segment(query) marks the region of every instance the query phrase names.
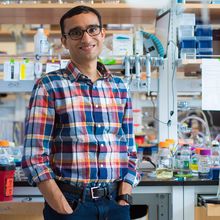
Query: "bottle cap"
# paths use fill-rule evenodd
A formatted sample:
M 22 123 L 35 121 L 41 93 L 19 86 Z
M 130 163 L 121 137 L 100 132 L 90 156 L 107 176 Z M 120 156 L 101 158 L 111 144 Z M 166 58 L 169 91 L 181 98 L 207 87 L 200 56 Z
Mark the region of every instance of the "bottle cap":
M 170 143 L 165 141 L 166 142 L 159 142 L 159 147 L 164 148 L 168 148 Z
M 9 141 L 5 140 L 0 140 L 0 147 L 8 147 L 9 145 Z
M 201 148 L 195 148 L 195 152 L 196 154 L 200 154 L 200 152 Z
M 173 139 L 166 139 L 165 141 L 170 143 L 171 144 L 175 144 L 175 140 Z
M 209 149 L 200 149 L 200 155 L 207 156 L 211 155 L 211 150 Z

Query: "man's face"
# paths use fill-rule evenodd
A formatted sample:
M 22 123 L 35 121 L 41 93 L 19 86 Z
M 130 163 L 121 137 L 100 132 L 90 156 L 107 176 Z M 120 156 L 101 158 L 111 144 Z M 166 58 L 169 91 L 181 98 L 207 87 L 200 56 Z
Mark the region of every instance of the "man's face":
M 72 61 L 76 63 L 81 64 L 87 63 L 95 60 L 96 61 L 98 56 L 101 52 L 105 35 L 104 29 L 101 29 L 101 32 L 95 36 L 91 36 L 86 32 L 83 33 L 83 36 L 79 39 L 72 39 L 69 35 L 65 37 L 62 37 L 62 42 L 65 47 L 65 48 L 69 50 Z M 72 17 L 65 20 L 64 23 L 64 30 L 66 34 L 70 33 L 71 31 L 78 32 L 77 30 L 85 30 L 90 27 L 96 27 L 100 25 L 97 16 L 93 13 L 81 13 L 83 14 L 76 15 Z

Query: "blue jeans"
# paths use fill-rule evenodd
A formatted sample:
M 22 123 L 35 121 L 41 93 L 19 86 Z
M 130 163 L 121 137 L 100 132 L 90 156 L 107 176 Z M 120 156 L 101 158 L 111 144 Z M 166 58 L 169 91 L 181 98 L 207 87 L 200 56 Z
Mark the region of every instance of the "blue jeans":
M 71 214 L 60 214 L 58 213 L 54 210 L 46 203 L 45 204 L 44 211 L 43 209 L 44 220 L 130 220 L 130 206 L 127 205 L 125 206 L 118 205 L 117 201 L 115 200 L 116 196 L 116 191 L 114 194 L 108 197 L 105 197 L 94 200 L 86 196 L 84 199 L 82 199 L 74 195 L 72 195 L 68 193 L 64 193 L 65 198 L 66 196 L 67 201 L 71 203 L 73 208 L 73 213 Z

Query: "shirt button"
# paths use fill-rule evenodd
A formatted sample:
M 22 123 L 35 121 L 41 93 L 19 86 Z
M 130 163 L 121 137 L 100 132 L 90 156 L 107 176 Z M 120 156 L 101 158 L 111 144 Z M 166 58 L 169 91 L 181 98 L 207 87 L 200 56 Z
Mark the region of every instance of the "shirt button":
M 95 105 L 96 108 L 98 108 L 98 105 Z
M 104 147 L 104 144 L 101 144 L 101 147 Z
M 99 129 L 101 126 L 101 124 L 98 124 Z
M 103 163 L 102 165 L 101 163 L 100 167 L 104 167 Z

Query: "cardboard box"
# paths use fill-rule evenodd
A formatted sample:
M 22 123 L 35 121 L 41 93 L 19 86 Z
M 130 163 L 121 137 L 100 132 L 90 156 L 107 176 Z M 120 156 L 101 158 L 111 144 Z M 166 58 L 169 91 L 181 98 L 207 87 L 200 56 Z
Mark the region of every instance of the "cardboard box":
M 0 220 L 43 220 L 43 213 L 44 203 L 42 202 L 0 202 Z

